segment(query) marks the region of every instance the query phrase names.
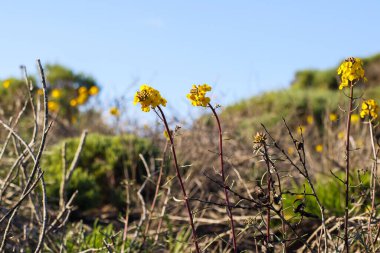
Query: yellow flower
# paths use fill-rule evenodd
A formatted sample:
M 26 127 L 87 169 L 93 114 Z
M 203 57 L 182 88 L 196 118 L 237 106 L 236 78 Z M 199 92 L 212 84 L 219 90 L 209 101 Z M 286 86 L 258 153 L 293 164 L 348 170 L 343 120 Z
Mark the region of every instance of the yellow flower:
M 289 155 L 295 154 L 294 153 L 294 148 L 290 147 L 287 149 Z
M 259 132 L 257 132 L 255 136 L 253 138 L 253 143 L 256 144 L 264 144 L 267 138 L 265 133 Z
M 329 117 L 330 121 L 335 122 L 337 119 L 337 115 L 334 113 L 330 113 Z
M 297 132 L 300 136 L 302 132 L 303 134 L 306 128 L 306 127 L 302 125 L 297 128 Z
M 57 112 L 59 108 L 59 104 L 58 103 L 53 101 L 49 101 L 48 104 L 48 110 L 53 112 Z
M 338 133 L 338 139 L 343 139 L 345 136 L 345 132 L 341 131 Z
M 81 95 L 82 94 L 87 94 L 87 88 L 83 86 L 78 89 L 78 93 Z
M 75 107 L 78 105 L 78 101 L 75 99 L 71 99 L 70 102 L 70 106 Z
M 360 117 L 363 118 L 368 115 L 370 119 L 371 120 L 376 119 L 378 116 L 378 106 L 374 99 L 369 99 L 362 102 L 362 109 L 360 113 Z
M 161 95 L 159 91 L 151 87 L 146 84 L 142 84 L 144 85 L 141 85 L 140 90 L 135 93 L 134 100 L 134 105 L 138 104 L 139 102 L 141 105 L 141 110 L 145 112 L 149 112 L 151 108 L 153 109 L 159 105 L 166 106 L 167 101 Z
M 164 137 L 169 141 L 170 141 L 170 138 L 168 132 L 165 130 L 163 133 Z M 171 136 L 173 134 L 171 130 L 170 132 Z
M 192 89 L 191 89 L 189 94 L 186 96 L 191 102 L 193 106 L 198 106 L 207 107 L 210 102 L 210 98 L 208 97 L 206 97 L 206 93 L 212 89 L 211 86 L 207 85 L 208 84 L 204 84 L 202 85 L 192 85 Z
M 91 88 L 90 86 L 89 93 L 89 94 L 93 96 L 93 95 L 97 95 L 99 92 L 99 88 L 96 86 L 92 86 Z
M 315 148 L 316 152 L 321 153 L 322 153 L 323 149 L 323 145 L 319 144 L 315 146 Z
M 53 98 L 57 99 L 61 97 L 61 91 L 58 89 L 53 89 L 51 95 Z
M 73 124 L 77 123 L 77 117 L 76 116 L 72 116 L 71 119 L 71 123 Z
M 313 124 L 314 120 L 314 117 L 312 115 L 308 115 L 306 119 L 306 120 L 309 125 Z
M 87 93 L 83 93 L 79 95 L 77 99 L 77 104 L 80 105 L 81 105 L 87 102 L 88 96 L 88 94 Z
M 119 116 L 120 114 L 120 112 L 118 108 L 116 107 L 111 107 L 109 111 L 111 115 L 115 116 Z
M 7 80 L 3 82 L 3 87 L 6 89 L 8 89 L 11 84 L 10 80 Z
M 338 67 L 337 74 L 341 76 L 341 82 L 339 88 L 340 89 L 342 89 L 350 84 L 351 86 L 352 84 L 353 86 L 354 82 L 361 80 L 366 81 L 368 80 L 365 78 L 365 72 L 363 68 L 363 64 L 361 60 L 358 58 L 349 57 Z
M 352 114 L 351 117 L 351 122 L 354 124 L 358 123 L 360 120 L 360 118 L 358 114 Z
M 37 90 L 37 94 L 39 95 L 43 95 L 44 93 L 43 89 L 41 88 Z

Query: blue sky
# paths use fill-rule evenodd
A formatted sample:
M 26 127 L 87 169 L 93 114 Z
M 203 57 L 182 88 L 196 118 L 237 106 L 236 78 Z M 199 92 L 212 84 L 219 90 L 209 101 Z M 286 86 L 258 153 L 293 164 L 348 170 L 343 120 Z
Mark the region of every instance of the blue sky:
M 183 113 L 195 110 L 189 107 L 184 97 L 192 83 L 209 83 L 214 87 L 213 98 L 215 102 L 226 105 L 240 99 L 268 90 L 286 87 L 291 81 L 296 70 L 307 68 L 325 68 L 335 66 L 339 60 L 349 56 L 368 56 L 380 52 L 379 13 L 380 1 L 287 1 L 225 1 L 219 0 L 165 1 L 111 1 L 91 0 L 37 1 L 3 1 L 0 5 L 1 15 L 0 30 L 2 35 L 0 42 L 0 78 L 19 75 L 19 64 L 27 65 L 29 72 L 35 73 L 35 59 L 39 58 L 45 63 L 60 63 L 76 70 L 85 72 L 94 76 L 102 87 L 101 101 L 106 108 L 112 104 L 113 98 L 124 95 L 131 99 L 137 86 L 131 87 L 132 83 L 140 84 L 147 83 L 159 89 L 169 102 L 171 109 Z

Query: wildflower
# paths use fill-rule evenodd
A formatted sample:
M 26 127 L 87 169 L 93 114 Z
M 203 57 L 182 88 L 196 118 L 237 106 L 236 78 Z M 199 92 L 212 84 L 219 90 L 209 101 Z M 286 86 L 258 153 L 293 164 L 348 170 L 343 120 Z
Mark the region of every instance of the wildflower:
M 189 94 L 186 96 L 191 102 L 193 106 L 198 106 L 207 107 L 210 101 L 210 97 L 206 97 L 206 93 L 212 89 L 211 86 L 207 85 L 208 84 L 204 84 L 202 85 L 192 85 L 192 89 L 191 89 Z
M 80 94 L 76 100 L 77 100 L 77 104 L 80 105 L 81 105 L 87 102 L 88 96 L 88 94 L 87 93 L 83 93 L 81 94 Z
M 334 113 L 330 113 L 329 117 L 330 121 L 335 122 L 337 119 L 337 115 Z
M 338 134 L 338 139 L 343 139 L 345 135 L 346 134 L 342 131 L 341 130 Z
M 60 98 L 61 96 L 61 91 L 59 89 L 56 89 L 52 90 L 51 96 L 56 99 Z
M 140 90 L 136 92 L 136 93 L 134 97 L 134 104 L 140 103 L 141 105 L 141 110 L 145 112 L 149 112 L 151 108 L 153 109 L 159 105 L 166 106 L 167 101 L 161 95 L 159 91 L 145 84 L 143 84 L 140 88 Z
M 163 133 L 164 137 L 168 140 L 170 140 L 170 137 L 166 129 Z M 174 131 L 170 131 L 170 135 L 172 136 L 173 132 Z
M 308 115 L 306 119 L 306 120 L 309 125 L 313 124 L 314 120 L 314 117 L 312 115 Z
M 118 108 L 116 107 L 111 107 L 109 111 L 111 115 L 115 116 L 119 116 L 120 114 L 120 112 Z
M 48 110 L 52 111 L 53 112 L 57 112 L 59 108 L 59 104 L 58 103 L 53 101 L 49 101 L 48 104 Z
M 70 106 L 75 107 L 78 105 L 78 101 L 75 99 L 71 99 L 70 102 Z
M 350 84 L 351 85 L 353 85 L 353 83 L 362 79 L 363 81 L 367 81 L 367 80 L 364 76 L 365 72 L 363 68 L 363 64 L 361 60 L 358 58 L 349 57 L 351 58 L 346 59 L 340 66 L 337 71 L 337 74 L 341 76 L 341 82 L 339 88 L 340 89 L 342 89 Z
M 305 126 L 301 125 L 297 128 L 297 132 L 300 136 L 302 132 L 303 134 L 306 128 Z
M 10 80 L 7 80 L 3 82 L 3 87 L 6 89 L 8 89 L 11 83 Z
M 265 133 L 257 132 L 255 136 L 253 138 L 253 142 L 256 144 L 261 144 L 265 143 L 265 142 L 267 138 Z
M 315 146 L 315 151 L 319 153 L 322 153 L 323 149 L 323 145 L 319 144 Z
M 37 90 L 37 94 L 39 95 L 43 95 L 44 93 L 43 88 L 42 90 L 41 88 Z
M 290 155 L 294 154 L 294 148 L 290 147 L 287 149 L 288 154 Z
M 360 120 L 360 118 L 358 114 L 352 114 L 351 117 L 351 122 L 354 124 L 358 123 Z
M 78 89 L 78 93 L 81 95 L 82 94 L 87 94 L 87 88 L 83 86 Z
M 99 88 L 97 86 L 94 86 L 90 87 L 90 88 L 88 92 L 91 96 L 97 95 L 99 92 Z
M 369 99 L 364 101 L 363 101 L 362 105 L 362 109 L 360 113 L 360 117 L 363 118 L 368 115 L 370 119 L 371 120 L 376 119 L 378 116 L 378 106 L 374 99 Z

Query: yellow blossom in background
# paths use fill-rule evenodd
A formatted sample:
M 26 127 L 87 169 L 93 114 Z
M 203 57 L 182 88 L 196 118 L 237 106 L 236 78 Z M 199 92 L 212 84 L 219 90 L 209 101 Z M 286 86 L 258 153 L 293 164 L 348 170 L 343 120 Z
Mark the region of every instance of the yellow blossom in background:
M 78 122 L 76 121 L 78 121 L 76 116 L 72 116 L 71 119 L 71 123 L 74 124 Z
M 91 96 L 97 95 L 99 92 L 99 88 L 97 86 L 94 86 L 90 87 L 90 88 L 88 92 Z
M 75 99 L 71 99 L 70 102 L 70 106 L 72 107 L 76 107 L 78 105 L 78 101 Z
M 208 84 L 205 84 L 201 85 L 192 85 L 192 87 L 189 93 L 186 97 L 190 100 L 192 105 L 194 106 L 198 106 L 207 107 L 207 106 L 210 102 L 210 98 L 208 97 L 206 97 L 206 93 L 212 89 L 211 86 L 207 85 Z
M 111 107 L 109 111 L 111 115 L 115 116 L 119 116 L 120 114 L 120 112 L 118 108 L 116 107 Z
M 165 130 L 163 133 L 164 136 L 169 142 L 170 138 L 168 132 Z M 170 132 L 171 136 L 173 134 L 171 130 Z
M 356 142 L 357 148 L 363 148 L 364 147 L 364 143 L 362 139 L 358 139 Z
M 314 123 L 314 117 L 312 115 L 308 115 L 306 119 L 307 123 L 310 125 Z
M 83 86 L 78 89 L 78 92 L 81 96 L 83 94 L 87 94 L 87 88 Z
M 364 101 L 363 100 L 360 115 L 361 118 L 365 118 L 368 115 L 370 119 L 371 120 L 376 119 L 378 116 L 378 106 L 374 99 L 369 99 Z
M 167 101 L 161 95 L 159 91 L 145 84 L 141 85 L 140 90 L 135 93 L 134 100 L 134 105 L 138 104 L 139 102 L 141 105 L 141 110 L 145 112 L 149 112 L 151 108 L 153 109 L 160 105 L 165 106 L 166 106 Z
M 330 113 L 329 116 L 330 121 L 335 122 L 337 119 L 338 118 L 336 114 L 334 113 Z
M 351 117 L 351 121 L 354 125 L 355 124 L 359 123 L 360 120 L 360 116 L 357 114 L 352 114 Z
M 58 103 L 53 101 L 49 101 L 48 104 L 48 110 L 53 112 L 57 112 L 59 108 L 59 104 Z
M 319 153 L 322 153 L 323 149 L 323 145 L 319 144 L 315 146 L 315 151 Z
M 338 139 L 343 139 L 345 136 L 345 132 L 341 131 L 338 133 Z
M 60 98 L 61 96 L 61 91 L 59 89 L 56 89 L 52 90 L 51 96 L 56 99 Z
M 10 80 L 7 80 L 3 82 L 3 87 L 6 89 L 8 89 L 11 84 Z
M 44 93 L 43 88 L 42 90 L 41 88 L 37 90 L 37 94 L 39 95 L 43 95 Z
M 350 84 L 351 86 L 355 82 L 361 80 L 366 81 L 368 80 L 364 77 L 365 73 L 362 62 L 359 58 L 355 58 L 351 57 L 345 60 L 339 67 L 337 71 L 338 75 L 342 76 L 341 77 L 341 82 L 339 88 L 340 89 L 342 89 Z
M 300 136 L 302 132 L 303 134 L 306 128 L 306 127 L 302 125 L 297 128 L 297 132 Z
M 288 154 L 290 155 L 294 154 L 294 148 L 290 147 L 287 149 Z
M 87 93 L 83 93 L 81 94 L 80 94 L 76 100 L 77 100 L 77 104 L 80 105 L 82 105 L 87 102 L 88 96 L 88 94 Z

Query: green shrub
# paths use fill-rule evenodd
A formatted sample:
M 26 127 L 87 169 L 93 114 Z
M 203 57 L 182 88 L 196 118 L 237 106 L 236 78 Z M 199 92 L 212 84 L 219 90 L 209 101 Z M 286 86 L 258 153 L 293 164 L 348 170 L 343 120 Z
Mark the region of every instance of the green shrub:
M 141 160 L 139 154 L 143 155 L 148 162 L 151 157 L 156 157 L 158 151 L 153 146 L 151 142 L 146 139 L 136 137 L 131 135 L 119 136 L 107 136 L 96 134 L 90 134 L 87 138 L 85 145 L 79 159 L 77 167 L 67 188 L 69 197 L 75 190 L 79 190 L 75 203 L 82 211 L 108 204 L 121 208 L 124 202 L 123 193 L 122 182 L 125 178 L 125 169 L 131 177 L 138 182 L 142 182 L 145 171 Z M 50 149 L 43 158 L 42 165 L 45 170 L 48 197 L 54 202 L 58 202 L 59 188 L 62 176 L 62 160 L 61 156 L 62 144 L 57 144 Z M 67 167 L 69 167 L 77 148 L 79 141 L 77 137 L 64 140 L 67 144 Z

